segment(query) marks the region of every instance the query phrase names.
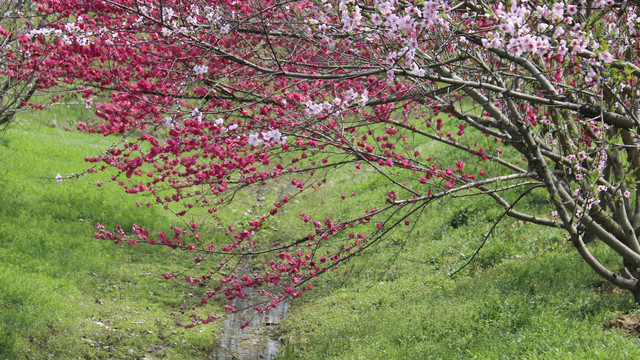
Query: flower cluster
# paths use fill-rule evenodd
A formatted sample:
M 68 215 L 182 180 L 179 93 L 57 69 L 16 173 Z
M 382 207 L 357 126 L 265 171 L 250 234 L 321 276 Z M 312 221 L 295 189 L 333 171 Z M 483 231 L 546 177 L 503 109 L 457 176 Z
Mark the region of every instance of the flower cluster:
M 273 143 L 282 145 L 286 144 L 286 136 L 283 136 L 278 129 L 274 129 L 266 132 L 256 132 L 249 135 L 247 143 L 251 146 L 257 146 L 264 141 L 264 142 L 269 143 Z

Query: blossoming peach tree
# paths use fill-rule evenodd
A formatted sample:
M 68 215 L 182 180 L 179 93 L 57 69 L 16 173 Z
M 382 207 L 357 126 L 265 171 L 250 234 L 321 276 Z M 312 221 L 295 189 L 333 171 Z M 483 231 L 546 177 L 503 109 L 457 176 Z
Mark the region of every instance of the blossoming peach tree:
M 41 105 L 35 105 L 29 101 L 37 89 L 33 84 L 34 68 L 39 58 L 26 51 L 19 51 L 20 43 L 27 39 L 24 34 L 41 26 L 46 14 L 35 11 L 30 1 L 20 0 L 9 0 L 0 3 L 0 130 L 4 130 L 18 112 L 26 108 L 35 107 L 41 108 Z
M 581 0 L 553 2 L 541 0 L 485 1 L 364 0 L 248 1 L 212 0 L 38 0 L 39 10 L 50 14 L 48 26 L 26 34 L 21 51 L 39 55 L 37 87 L 47 88 L 59 84 L 76 89 L 103 121 L 97 125 L 78 124 L 80 130 L 104 135 L 121 134 L 128 138 L 99 156 L 86 158 L 96 170 L 117 169 L 113 178 L 127 193 L 150 195 L 150 205 L 163 206 L 181 217 L 196 212 L 207 214 L 206 222 L 222 221 L 225 206 L 236 193 L 286 180 L 292 184 L 266 209 L 237 228 L 223 223 L 228 241 L 223 246 L 200 235 L 197 221 L 156 234 L 142 227 L 108 229 L 98 223 L 96 237 L 118 243 L 163 245 L 193 253 L 197 263 L 210 262 L 189 274 L 164 274 L 203 285 L 206 290 L 194 308 L 217 296 L 229 299 L 246 297 L 247 289 L 273 284 L 281 291 L 261 291 L 267 298 L 255 311 L 266 311 L 291 297 L 296 298 L 312 288 L 309 281 L 383 240 L 393 230 L 410 231 L 424 208 L 438 198 L 480 196 L 492 199 L 508 216 L 537 225 L 562 229 L 585 261 L 602 277 L 640 299 L 640 200 L 637 185 L 640 168 L 638 100 L 638 4 L 634 1 Z M 385 193 L 355 216 L 318 219 L 301 212 L 299 236 L 274 242 L 261 241 L 261 229 L 308 192 L 322 191 L 336 169 L 361 174 L 377 173 L 384 181 Z M 548 193 L 550 210 L 527 214 L 514 205 L 533 189 Z M 621 264 L 612 270 L 595 258 L 585 244 L 597 238 L 619 256 Z M 271 253 L 260 272 L 241 275 L 233 271 L 241 255 Z M 458 155 L 455 160 L 425 151 L 429 142 Z M 216 319 L 194 316 L 188 327 Z M 342 194 L 345 205 L 355 197 Z

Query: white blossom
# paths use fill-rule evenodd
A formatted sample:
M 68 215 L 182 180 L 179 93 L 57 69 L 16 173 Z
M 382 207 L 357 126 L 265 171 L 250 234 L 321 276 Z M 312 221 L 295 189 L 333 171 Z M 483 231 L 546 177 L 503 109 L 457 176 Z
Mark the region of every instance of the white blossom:
M 196 25 L 198 23 L 197 18 L 191 15 L 190 15 L 186 17 L 186 22 L 192 25 Z
M 206 74 L 204 73 L 208 73 L 209 70 L 207 65 L 195 65 L 193 69 L 194 73 L 196 76 Z
M 357 103 L 360 107 L 364 107 L 367 103 L 369 99 L 368 92 L 366 89 L 360 94 L 360 98 L 357 102 Z
M 250 134 L 248 140 L 248 144 L 252 146 L 256 146 L 260 144 L 262 141 L 259 136 L 260 136 L 259 133 L 255 132 L 257 133 Z
M 392 70 L 388 70 L 386 74 L 387 75 L 386 80 L 386 84 L 389 85 L 393 84 L 394 82 L 395 76 L 395 72 Z

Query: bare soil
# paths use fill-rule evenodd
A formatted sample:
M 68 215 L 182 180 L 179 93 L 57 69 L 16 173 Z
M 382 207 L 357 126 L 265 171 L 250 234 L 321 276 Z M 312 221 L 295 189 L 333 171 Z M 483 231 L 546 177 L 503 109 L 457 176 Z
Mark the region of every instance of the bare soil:
M 616 318 L 609 321 L 603 327 L 608 330 L 614 329 L 619 329 L 635 337 L 640 338 L 640 314 L 632 314 L 628 315 L 621 315 Z

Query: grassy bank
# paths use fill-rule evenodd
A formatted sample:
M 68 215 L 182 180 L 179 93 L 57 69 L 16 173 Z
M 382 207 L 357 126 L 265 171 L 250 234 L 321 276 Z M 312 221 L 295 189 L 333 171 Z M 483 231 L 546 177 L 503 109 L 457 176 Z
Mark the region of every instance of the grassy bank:
M 281 359 L 513 359 L 617 359 L 636 358 L 640 350 L 639 340 L 619 330 L 605 330 L 605 324 L 620 315 L 639 312 L 629 293 L 613 289 L 593 272 L 557 231 L 538 228 L 509 220 L 504 221 L 468 268 L 452 278 L 448 274 L 461 267 L 478 245 L 498 213 L 486 203 L 462 201 L 436 204 L 423 218 L 431 219 L 429 226 L 423 226 L 406 242 L 388 242 L 371 255 L 358 258 L 353 263 L 326 279 L 333 289 L 292 310 L 284 324 L 289 344 L 281 353 Z M 618 261 L 605 247 L 595 243 L 592 252 L 609 264 Z M 342 275 L 351 275 L 350 280 L 345 282 Z M 403 253 L 394 257 L 401 246 Z M 458 226 L 462 218 L 466 226 Z
M 45 358 L 131 358 L 156 357 L 181 358 L 206 356 L 214 343 L 213 324 L 191 332 L 176 327 L 177 310 L 190 295 L 182 283 L 165 281 L 160 274 L 181 269 L 191 261 L 163 249 L 146 247 L 125 248 L 92 238 L 97 221 L 110 228 L 119 223 L 128 228 L 134 222 L 153 228 L 165 228 L 164 224 L 175 220 L 167 218 L 164 212 L 137 209 L 133 198 L 111 184 L 98 188 L 95 177 L 87 176 L 71 181 L 56 182 L 54 177 L 81 171 L 85 166 L 82 156 L 98 154 L 113 140 L 74 132 L 63 132 L 51 126 L 19 123 L 0 135 L 0 205 L 0 306 L 0 359 Z

